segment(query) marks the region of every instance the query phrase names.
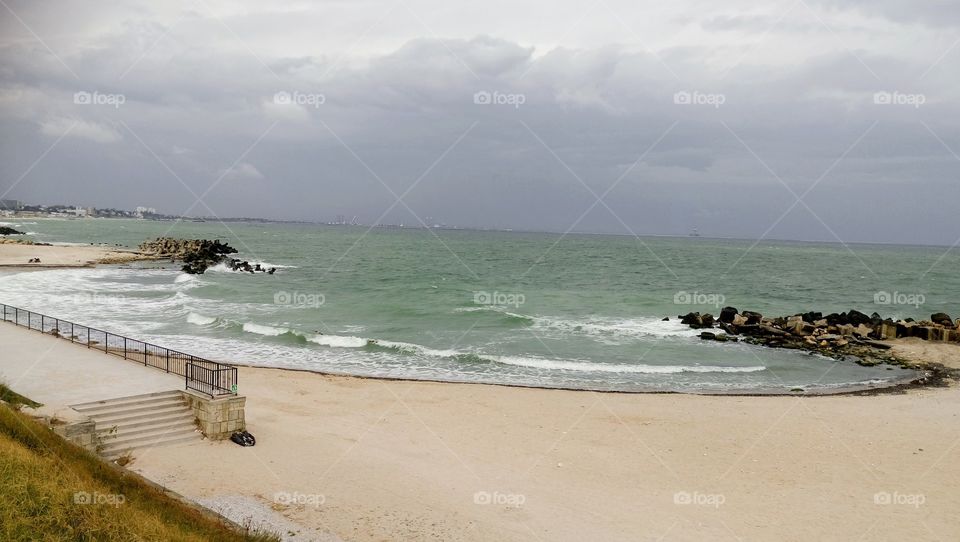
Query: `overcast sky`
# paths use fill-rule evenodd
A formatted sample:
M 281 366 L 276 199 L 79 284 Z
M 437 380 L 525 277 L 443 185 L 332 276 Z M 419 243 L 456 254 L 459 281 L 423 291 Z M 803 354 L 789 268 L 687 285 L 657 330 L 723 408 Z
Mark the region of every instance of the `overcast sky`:
M 424 0 L 244 2 L 46 2 L 2 0 L 0 35 L 0 195 L 29 202 L 131 208 L 142 204 L 172 214 L 263 217 L 325 221 L 341 214 L 369 223 L 441 222 L 465 226 L 684 235 L 696 226 L 706 236 L 953 244 L 960 236 L 960 3 L 953 0 L 792 0 L 768 2 L 685 0 L 645 4 L 619 0 L 442 2 Z

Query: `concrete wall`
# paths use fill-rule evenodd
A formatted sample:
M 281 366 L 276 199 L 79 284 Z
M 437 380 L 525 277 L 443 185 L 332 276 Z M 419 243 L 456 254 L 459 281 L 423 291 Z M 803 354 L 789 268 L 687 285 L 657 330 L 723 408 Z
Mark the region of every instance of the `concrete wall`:
M 75 421 L 69 422 L 63 425 L 52 425 L 54 432 L 66 439 L 92 452 L 97 453 L 100 442 L 99 438 L 96 433 L 96 426 L 94 421 L 89 419 L 82 421 Z
M 188 390 L 182 392 L 185 400 L 192 410 L 201 430 L 206 437 L 212 440 L 228 439 L 234 432 L 245 430 L 245 404 L 246 398 L 242 396 L 228 396 L 214 399 Z

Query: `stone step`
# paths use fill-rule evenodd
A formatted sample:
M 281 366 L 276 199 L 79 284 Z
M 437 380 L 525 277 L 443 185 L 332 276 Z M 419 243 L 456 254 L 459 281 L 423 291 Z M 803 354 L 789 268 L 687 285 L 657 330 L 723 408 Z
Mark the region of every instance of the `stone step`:
M 160 439 L 148 445 L 131 446 L 100 452 L 107 459 L 115 459 L 125 453 L 129 452 L 134 455 L 137 450 L 142 450 L 146 448 L 152 448 L 197 441 L 201 438 L 198 433 L 191 435 Z
M 183 397 L 179 394 L 164 395 L 148 398 L 118 402 L 103 402 L 92 405 L 94 406 L 74 405 L 72 408 L 77 411 L 90 416 L 111 411 L 142 406 L 152 406 L 161 405 L 166 403 L 183 402 Z
M 115 431 L 112 427 L 95 430 L 98 436 L 104 444 L 128 437 L 184 429 L 197 429 L 192 420 L 184 416 L 169 420 L 163 420 L 146 424 L 142 424 L 137 427 L 117 427 Z
M 118 412 L 108 415 L 93 417 L 97 425 L 123 425 L 127 422 L 156 419 L 169 415 L 191 413 L 190 409 L 184 404 L 175 406 L 144 410 L 135 408 L 136 412 Z
M 117 432 L 146 427 L 153 425 L 180 422 L 193 424 L 195 418 L 192 412 L 188 409 L 183 409 L 183 411 L 179 411 L 153 418 L 144 418 L 125 422 L 113 423 L 101 420 L 96 422 L 97 430 L 98 434 L 108 433 L 116 426 Z
M 188 426 L 188 428 L 169 431 L 157 431 L 149 434 L 132 436 L 125 438 L 121 438 L 102 444 L 101 453 L 105 454 L 130 449 L 149 447 L 166 442 L 172 439 L 183 439 L 190 437 L 198 441 L 202 436 L 193 428 Z
M 171 398 L 155 404 L 128 406 L 111 408 L 107 410 L 95 412 L 81 412 L 96 421 L 104 419 L 109 419 L 121 416 L 132 415 L 142 413 L 157 412 L 177 408 L 187 408 L 186 402 L 181 398 Z
M 156 392 L 144 394 L 120 397 L 72 405 L 73 409 L 80 411 L 84 409 L 108 405 L 116 405 L 159 397 L 172 396 L 181 396 L 180 390 L 167 390 L 169 391 Z

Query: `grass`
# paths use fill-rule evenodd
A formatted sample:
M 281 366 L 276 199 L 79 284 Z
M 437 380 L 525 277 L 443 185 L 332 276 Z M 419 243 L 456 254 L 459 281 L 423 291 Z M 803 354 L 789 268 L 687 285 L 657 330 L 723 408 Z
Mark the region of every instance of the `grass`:
M 4 383 L 0 382 L 0 401 L 8 403 L 16 408 L 20 406 L 27 406 L 35 408 L 43 405 L 18 394 L 5 385 Z
M 239 533 L 213 518 L 170 497 L 133 475 L 112 467 L 87 451 L 64 440 L 40 423 L 5 404 L 0 404 L 0 540 L 99 541 L 153 540 L 190 541 L 266 541 L 279 540 L 275 535 L 255 532 Z M 23 405 L 30 400 L 17 396 Z

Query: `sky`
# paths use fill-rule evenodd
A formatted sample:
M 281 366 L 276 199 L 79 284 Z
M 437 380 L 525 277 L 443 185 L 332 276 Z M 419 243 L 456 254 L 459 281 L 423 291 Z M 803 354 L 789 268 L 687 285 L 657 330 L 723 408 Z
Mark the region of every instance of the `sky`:
M 147 206 L 167 214 L 328 221 L 340 214 L 367 223 L 435 224 L 555 231 L 685 235 L 695 228 L 704 236 L 955 245 L 960 239 L 960 3 L 950 0 L 789 0 L 777 2 L 492 1 L 464 3 L 419 0 L 247 2 L 190 1 L 44 2 L 1 0 L 0 22 L 0 199 L 124 208 Z

